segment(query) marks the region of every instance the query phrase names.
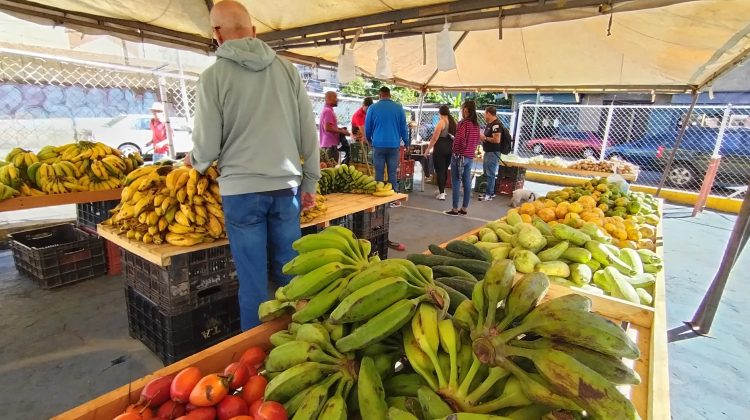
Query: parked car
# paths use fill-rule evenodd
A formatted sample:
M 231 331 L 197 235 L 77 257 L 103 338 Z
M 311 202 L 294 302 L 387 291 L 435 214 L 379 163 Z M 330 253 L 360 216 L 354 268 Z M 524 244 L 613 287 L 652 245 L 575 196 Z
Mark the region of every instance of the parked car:
M 152 138 L 150 126 L 151 115 L 121 115 L 111 119 L 102 125 L 91 128 L 90 136 L 96 140 L 118 149 L 125 154 L 136 152 L 143 154 L 150 153 L 153 149 L 153 145 L 146 145 Z M 191 151 L 193 146 L 192 139 L 192 129 L 184 118 L 170 118 L 170 124 L 173 129 L 173 141 L 176 154 L 182 154 Z
M 699 127 L 692 127 L 687 129 L 679 148 L 675 154 L 675 159 L 666 176 L 666 180 L 671 186 L 679 188 L 693 188 L 699 186 L 703 181 L 711 159 L 718 135 L 718 129 Z M 720 187 L 740 187 L 747 186 L 750 179 L 750 130 L 739 128 L 726 131 L 719 153 L 722 158 L 713 184 Z M 656 152 L 657 160 L 662 170 L 666 170 L 667 163 L 672 152 L 672 147 L 662 147 Z
M 660 148 L 669 147 L 673 144 L 677 133 L 671 132 L 648 133 L 639 139 L 625 143 L 612 145 L 608 145 L 605 151 L 605 159 L 617 158 L 624 161 L 629 162 L 638 166 L 644 170 L 659 170 L 661 165 L 657 161 L 657 153 Z
M 548 137 L 542 137 L 530 139 L 526 144 L 527 148 L 536 154 L 547 154 L 556 155 L 564 157 L 580 157 L 585 158 L 594 157 L 598 157 L 601 152 L 603 140 L 596 134 L 588 131 L 561 131 L 556 134 Z

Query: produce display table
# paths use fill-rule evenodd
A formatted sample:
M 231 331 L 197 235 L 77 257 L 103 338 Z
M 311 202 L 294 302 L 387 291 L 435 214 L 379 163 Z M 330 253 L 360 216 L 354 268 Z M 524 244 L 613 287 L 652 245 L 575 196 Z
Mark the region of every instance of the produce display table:
M 656 276 L 653 307 L 632 303 L 612 297 L 590 293 L 580 288 L 551 284 L 544 300 L 570 294 L 577 294 L 589 297 L 592 302 L 592 310 L 621 325 L 639 346 L 641 356 L 632 367 L 641 377 L 641 384 L 636 386 L 623 386 L 617 387 L 629 397 L 644 420 L 667 420 L 671 418 L 670 409 L 669 378 L 667 340 L 665 271 L 663 268 Z M 663 259 L 663 220 L 659 221 L 655 238 L 656 254 Z M 480 227 L 452 239 L 461 240 L 478 232 Z M 659 199 L 659 214 L 663 214 L 663 200 Z M 439 246 L 444 247 L 450 240 Z M 520 273 L 516 280 L 520 278 Z
M 169 266 L 173 256 L 179 255 L 226 245 L 230 242 L 225 239 L 209 243 L 204 243 L 188 247 L 183 247 L 166 244 L 156 245 L 128 239 L 118 234 L 115 227 L 103 225 L 97 225 L 97 231 L 99 235 L 126 250 L 150 262 L 163 267 Z M 313 226 L 324 226 L 332 220 L 355 213 L 366 211 L 373 211 L 375 207 L 395 201 L 408 199 L 408 195 L 402 194 L 396 194 L 386 197 L 378 197 L 370 195 L 336 193 L 326 195 L 326 202 L 327 210 L 325 214 L 309 222 L 301 224 L 302 228 Z
M 63 205 L 116 200 L 120 200 L 122 188 L 113 190 L 74 192 L 75 193 L 56 194 L 37 196 L 30 196 L 18 197 L 0 201 L 0 212 L 5 211 L 13 211 L 44 207 Z
M 608 172 L 601 172 L 551 166 L 512 161 L 503 161 L 505 166 L 523 168 L 527 170 L 546 172 L 554 172 L 563 174 L 590 178 L 593 177 L 605 177 L 615 174 Z M 639 174 L 637 171 L 633 174 L 618 174 L 626 180 L 630 182 L 635 182 L 637 179 Z

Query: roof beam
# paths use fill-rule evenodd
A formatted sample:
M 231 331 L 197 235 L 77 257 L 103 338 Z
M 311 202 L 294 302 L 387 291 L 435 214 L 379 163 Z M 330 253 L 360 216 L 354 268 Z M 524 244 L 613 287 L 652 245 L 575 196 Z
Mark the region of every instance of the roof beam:
M 432 33 L 439 32 L 447 18 L 448 23 L 456 23 L 491 19 L 497 22 L 498 12 L 497 7 L 491 10 L 477 11 L 451 15 L 446 17 L 427 18 L 379 25 L 362 28 L 338 30 L 308 36 L 304 35 L 292 38 L 265 40 L 269 45 L 277 49 L 303 48 L 338 44 L 342 40 L 355 35 L 361 29 L 366 34 L 372 34 L 407 33 L 421 36 L 421 32 Z M 559 2 L 539 4 L 535 2 L 517 7 L 501 8 L 503 18 L 521 15 L 588 7 L 599 7 L 602 0 L 568 0 L 563 2 Z M 618 3 L 626 3 L 633 0 L 612 0 L 613 7 Z M 365 39 L 360 37 L 360 41 L 379 39 L 379 37 L 368 37 Z M 266 36 L 270 37 L 270 33 L 258 35 L 264 40 Z
M 24 0 L 0 0 L 0 9 L 18 15 L 25 15 L 33 18 L 50 20 L 53 25 L 77 26 L 111 33 L 116 36 L 142 40 L 151 40 L 159 43 L 177 45 L 183 47 L 206 52 L 211 51 L 211 40 L 195 34 L 191 34 L 167 29 L 158 26 L 140 22 L 100 16 L 87 13 L 61 9 Z
M 259 38 L 265 41 L 279 40 L 323 33 L 390 23 L 396 23 L 406 20 L 440 16 L 444 16 L 476 11 L 489 8 L 495 8 L 513 5 L 520 5 L 530 3 L 536 3 L 537 0 L 462 0 L 428 6 L 423 6 L 380 13 L 358 17 L 276 31 L 259 34 Z

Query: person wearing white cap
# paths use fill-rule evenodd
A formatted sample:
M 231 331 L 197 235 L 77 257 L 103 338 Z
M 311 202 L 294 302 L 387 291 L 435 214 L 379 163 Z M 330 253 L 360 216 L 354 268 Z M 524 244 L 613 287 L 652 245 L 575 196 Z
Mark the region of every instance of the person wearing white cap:
M 169 144 L 168 140 L 167 129 L 171 130 L 171 126 L 168 128 L 168 124 L 163 121 L 159 114 L 164 114 L 164 104 L 158 101 L 153 103 L 151 110 L 153 117 L 150 122 L 150 128 L 152 132 L 152 140 L 146 144 L 148 146 L 153 144 L 152 162 L 157 162 L 169 154 Z

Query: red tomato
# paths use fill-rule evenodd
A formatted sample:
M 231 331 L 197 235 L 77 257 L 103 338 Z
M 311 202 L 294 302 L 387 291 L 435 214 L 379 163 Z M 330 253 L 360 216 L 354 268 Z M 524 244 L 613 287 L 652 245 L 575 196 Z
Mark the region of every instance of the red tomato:
M 252 416 L 258 416 L 258 410 L 260 407 L 265 401 L 261 398 L 262 399 L 258 399 L 253 403 L 252 404 L 249 409 L 249 414 Z
M 217 374 L 209 374 L 201 379 L 192 390 L 189 399 L 190 403 L 196 406 L 201 407 L 213 406 L 219 403 L 222 399 L 228 395 L 229 391 L 229 384 L 227 378 L 224 377 Z
M 185 420 L 215 420 L 216 416 L 216 409 L 213 407 L 200 407 L 190 412 L 185 416 Z
M 228 420 L 231 418 L 242 415 L 247 415 L 249 411 L 247 403 L 241 398 L 237 396 L 230 395 L 225 397 L 216 407 L 217 415 L 218 420 Z
M 230 419 L 228 420 L 254 420 L 254 417 L 246 415 L 240 415 L 242 416 L 237 416 Z
M 141 415 L 135 412 L 126 412 L 124 413 L 119 415 L 112 420 L 142 420 Z
M 123 414 L 130 413 L 137 414 L 140 420 L 149 420 L 154 418 L 153 411 L 148 407 L 144 405 L 138 404 L 130 404 L 126 409 Z
M 242 387 L 246 383 L 250 376 L 256 374 L 256 368 L 250 368 L 247 364 L 240 362 L 234 362 L 227 366 L 222 375 L 229 377 L 229 386 L 232 391 Z
M 265 377 L 258 375 L 249 378 L 249 379 L 243 387 L 241 395 L 243 399 L 248 405 L 252 405 L 256 400 L 263 398 L 267 384 L 268 383 Z
M 185 415 L 186 411 L 185 405 L 169 400 L 160 406 L 157 412 L 157 417 L 164 419 L 171 420 L 181 416 Z
M 249 366 L 257 369 L 261 365 L 262 365 L 266 357 L 264 350 L 260 347 L 254 346 L 245 351 L 241 357 L 239 362 L 245 363 Z
M 287 414 L 282 404 L 274 401 L 269 401 L 263 403 L 258 410 L 258 414 L 255 418 L 255 420 L 288 420 Z
M 188 367 L 179 372 L 171 383 L 170 390 L 171 399 L 180 403 L 188 403 L 190 395 L 193 389 L 203 376 L 199 368 L 195 367 Z
M 151 380 L 142 390 L 139 403 L 148 405 L 155 408 L 160 406 L 170 399 L 170 388 L 173 380 L 173 376 L 168 376 L 164 377 L 161 377 Z

